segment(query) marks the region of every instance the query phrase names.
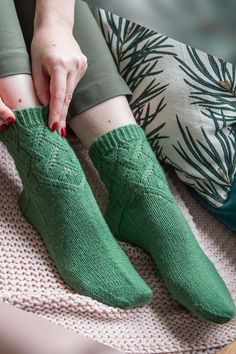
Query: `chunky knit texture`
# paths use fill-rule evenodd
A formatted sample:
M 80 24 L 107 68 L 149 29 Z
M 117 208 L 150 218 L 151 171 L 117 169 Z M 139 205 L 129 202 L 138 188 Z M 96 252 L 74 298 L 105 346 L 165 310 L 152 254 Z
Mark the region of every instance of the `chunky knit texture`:
M 108 305 L 125 308 L 143 305 L 150 299 L 152 294 L 150 289 L 136 271 L 127 256 L 112 235 L 97 204 L 78 160 L 68 143 L 55 132 L 51 132 L 47 127 L 48 107 L 36 107 L 27 109 L 15 110 L 17 122 L 1 133 L 0 138 L 7 147 L 14 160 L 23 184 L 23 192 L 20 198 L 20 207 L 23 214 L 32 224 L 42 237 L 63 279 L 74 289 L 80 293 L 89 296 Z
M 235 315 L 235 306 L 226 285 L 219 275 L 214 266 L 204 253 L 197 242 L 186 220 L 177 205 L 173 196 L 170 191 L 165 175 L 150 146 L 142 129 L 136 125 L 128 125 L 113 130 L 97 138 L 90 147 L 89 154 L 109 192 L 109 199 L 105 213 L 105 217 L 114 235 L 119 239 L 140 247 L 151 254 L 166 285 L 174 298 L 200 318 L 217 323 L 223 323 L 228 321 Z

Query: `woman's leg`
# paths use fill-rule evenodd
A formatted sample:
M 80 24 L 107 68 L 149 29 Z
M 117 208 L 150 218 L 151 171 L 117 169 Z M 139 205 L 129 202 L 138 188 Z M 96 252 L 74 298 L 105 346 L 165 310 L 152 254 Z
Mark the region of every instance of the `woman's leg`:
M 86 146 L 88 149 L 97 137 L 102 135 L 113 129 L 126 125 L 131 124 L 136 124 L 136 122 L 129 105 L 126 96 L 121 95 L 119 96 L 113 97 L 105 101 L 100 103 L 86 111 L 81 113 L 77 116 L 70 120 L 69 125 L 85 146 Z
M 5 104 L 11 109 L 17 109 L 31 107 L 35 106 L 39 106 L 40 104 L 35 93 L 33 83 L 32 76 L 28 74 L 18 74 L 4 77 L 0 77 L 0 95 Z
M 161 167 L 148 142 L 142 129 L 136 124 L 125 96 L 119 96 L 101 103 L 80 114 L 70 121 L 70 125 L 79 138 L 89 149 L 89 154 L 109 192 L 109 199 L 106 209 L 105 218 L 113 233 L 119 240 L 126 241 L 140 247 L 151 254 L 167 286 L 173 297 L 199 317 L 217 323 L 228 322 L 235 315 L 235 306 L 226 286 L 213 265 L 200 248 L 186 220 L 179 209 L 169 189 L 167 181 Z
M 75 290 L 109 305 L 120 307 L 134 307 L 146 303 L 151 297 L 151 291 L 133 267 L 127 256 L 112 235 L 103 217 L 85 177 L 79 162 L 66 140 L 47 128 L 48 107 L 36 106 L 37 102 L 33 89 L 31 76 L 22 76 L 24 60 L 26 69 L 29 61 L 23 37 L 19 35 L 20 26 L 13 23 L 18 21 L 14 11 L 14 6 L 12 6 L 13 15 L 9 14 L 9 19 L 0 33 L 1 52 L 0 59 L 0 72 L 2 79 L 1 94 L 5 103 L 11 107 L 16 117 L 16 122 L 0 133 L 0 139 L 6 146 L 14 160 L 23 185 L 23 190 L 19 202 L 22 213 L 41 235 L 63 279 Z M 17 47 L 21 48 L 22 61 L 18 62 L 17 56 L 9 69 L 4 58 L 8 55 L 9 51 L 17 53 Z M 28 1 L 21 4 L 28 15 L 27 19 L 34 17 L 34 13 L 29 13 Z M 10 79 L 15 88 L 11 90 L 8 84 Z M 0 19 L 6 15 L 3 8 L 0 13 Z M 33 37 L 30 33 L 24 33 L 24 37 Z M 8 37 L 8 41 L 5 40 L 4 33 Z M 19 38 L 15 44 L 15 36 Z M 17 73 L 17 76 L 8 77 Z

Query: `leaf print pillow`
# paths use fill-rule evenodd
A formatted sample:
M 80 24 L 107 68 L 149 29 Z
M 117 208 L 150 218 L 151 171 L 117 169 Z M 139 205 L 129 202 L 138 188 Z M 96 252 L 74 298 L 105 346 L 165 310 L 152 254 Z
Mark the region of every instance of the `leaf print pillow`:
M 190 187 L 195 198 L 207 208 L 213 212 L 228 226 L 235 231 L 236 227 L 236 183 L 234 178 L 236 169 L 236 74 L 234 66 L 221 60 L 176 41 L 172 39 L 101 9 L 95 9 L 94 14 L 116 62 L 119 71 L 133 92 L 133 96 L 129 102 L 136 121 L 144 130 L 148 139 L 158 158 L 174 168 L 179 178 Z

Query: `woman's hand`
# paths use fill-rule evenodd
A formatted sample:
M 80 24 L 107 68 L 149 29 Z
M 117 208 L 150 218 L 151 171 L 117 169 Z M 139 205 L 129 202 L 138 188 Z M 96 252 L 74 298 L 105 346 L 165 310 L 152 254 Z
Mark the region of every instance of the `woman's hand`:
M 15 123 L 16 119 L 11 109 L 5 104 L 0 95 L 0 132 L 8 128 L 8 124 L 12 124 Z
M 46 24 L 35 30 L 31 46 L 32 66 L 32 72 L 34 84 L 37 96 L 41 104 L 49 106 L 49 120 L 48 124 L 50 129 L 55 130 L 62 136 L 66 137 L 66 118 L 70 102 L 75 88 L 87 69 L 87 58 L 82 52 L 78 44 L 73 36 L 72 31 L 60 25 Z

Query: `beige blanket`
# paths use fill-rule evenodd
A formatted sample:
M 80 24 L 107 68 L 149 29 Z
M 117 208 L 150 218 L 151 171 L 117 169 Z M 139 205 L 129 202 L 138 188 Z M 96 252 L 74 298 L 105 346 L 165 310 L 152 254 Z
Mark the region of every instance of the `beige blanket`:
M 4 146 L 0 144 L 0 296 L 0 300 L 39 315 L 65 327 L 90 337 L 128 353 L 170 353 L 213 354 L 222 346 L 236 338 L 236 319 L 225 325 L 214 325 L 198 320 L 171 298 L 159 276 L 150 257 L 141 250 L 125 243 L 121 244 L 140 273 L 153 290 L 155 298 L 145 307 L 128 310 L 123 310 L 109 307 L 87 297 L 77 294 L 64 284 L 50 258 L 40 237 L 24 219 L 21 215 L 17 203 L 21 190 L 21 184 L 13 163 Z M 188 190 L 169 170 L 167 174 L 171 188 L 177 199 L 178 203 L 195 232 L 197 238 L 227 284 L 235 301 L 236 297 L 236 235 L 231 232 L 212 215 L 195 202 Z M 107 196 L 106 192 L 89 160 L 87 152 L 73 137 L 71 142 L 77 152 L 98 202 L 103 210 Z

